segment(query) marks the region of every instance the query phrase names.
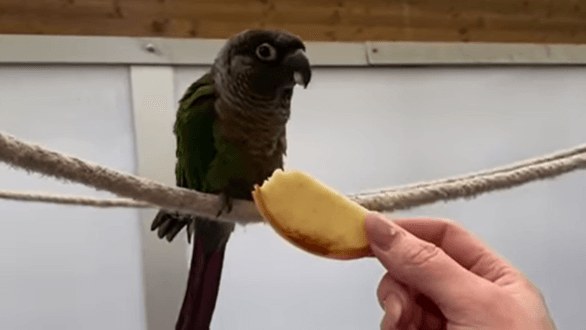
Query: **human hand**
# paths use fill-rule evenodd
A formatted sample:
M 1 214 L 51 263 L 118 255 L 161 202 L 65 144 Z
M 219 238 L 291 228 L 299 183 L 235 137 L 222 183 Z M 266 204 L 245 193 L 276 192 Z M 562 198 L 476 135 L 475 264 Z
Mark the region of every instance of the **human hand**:
M 456 224 L 443 220 L 421 219 L 398 219 L 391 222 L 380 214 L 372 212 L 366 216 L 366 228 L 372 252 L 388 271 L 381 280 L 377 293 L 379 301 L 385 312 L 381 325 L 382 330 L 444 329 L 453 330 L 467 329 L 500 330 L 508 329 L 555 330 L 555 325 L 550 317 L 542 295 L 521 273 L 499 257 L 472 234 Z

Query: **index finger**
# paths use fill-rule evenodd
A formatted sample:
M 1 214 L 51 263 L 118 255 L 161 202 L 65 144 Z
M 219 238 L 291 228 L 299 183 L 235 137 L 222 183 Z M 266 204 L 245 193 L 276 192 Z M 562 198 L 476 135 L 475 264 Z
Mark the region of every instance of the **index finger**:
M 517 275 L 518 273 L 513 267 L 500 257 L 484 243 L 470 232 L 459 225 L 451 221 L 440 219 L 422 219 L 406 218 L 404 219 L 393 219 L 394 222 L 417 237 L 434 244 L 439 247 L 448 255 L 459 264 L 475 274 L 494 282 L 506 275 Z

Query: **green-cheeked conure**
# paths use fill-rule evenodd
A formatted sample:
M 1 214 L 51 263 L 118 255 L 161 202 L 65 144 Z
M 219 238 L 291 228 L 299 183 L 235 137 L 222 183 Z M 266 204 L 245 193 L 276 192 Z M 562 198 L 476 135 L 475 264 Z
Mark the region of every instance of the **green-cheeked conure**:
M 286 149 L 286 124 L 289 118 L 293 89 L 296 83 L 306 87 L 311 78 L 311 71 L 304 44 L 298 37 L 282 31 L 247 30 L 229 39 L 217 56 L 210 71 L 190 86 L 179 102 L 174 129 L 177 145 L 176 182 L 177 186 L 220 195 L 222 202 L 217 214 L 230 211 L 232 198 L 252 200 L 251 192 L 256 184 L 261 184 L 278 168 L 283 168 L 283 159 Z M 205 330 L 209 329 L 217 297 L 225 249 L 229 237 L 234 228 L 234 224 L 164 210 L 160 210 L 150 228 L 158 231 L 158 236 L 171 241 L 183 227 L 187 227 L 188 241 L 193 234 L 193 254 L 185 297 L 175 328 Z

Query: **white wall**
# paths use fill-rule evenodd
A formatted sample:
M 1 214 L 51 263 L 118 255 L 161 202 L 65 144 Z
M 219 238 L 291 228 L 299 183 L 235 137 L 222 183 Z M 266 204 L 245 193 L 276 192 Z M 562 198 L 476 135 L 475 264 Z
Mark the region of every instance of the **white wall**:
M 511 68 L 471 68 L 344 68 L 316 69 L 309 88 L 295 91 L 291 121 L 288 127 L 289 147 L 287 167 L 301 169 L 345 193 L 349 193 L 452 176 L 502 165 L 566 148 L 586 142 L 586 94 L 584 90 L 586 68 Z M 375 290 L 383 271 L 375 260 L 331 261 L 307 254 L 283 241 L 266 226 L 256 225 L 237 231 L 229 243 L 222 286 L 213 323 L 215 329 L 377 329 L 382 315 L 375 298 Z M 555 179 L 531 184 L 505 192 L 497 192 L 471 200 L 439 204 L 395 214 L 399 216 L 419 215 L 454 219 L 474 232 L 503 256 L 520 268 L 543 292 L 560 329 L 579 329 L 586 321 L 584 314 L 586 289 L 583 279 L 586 272 L 586 208 L 583 199 L 586 194 L 586 178 L 582 171 Z M 176 96 L 180 94 L 203 70 L 195 68 L 177 69 Z
M 137 175 L 170 185 L 175 185 L 175 137 L 172 133 L 177 103 L 174 96 L 174 71 L 172 67 L 164 66 L 140 66 L 132 65 L 130 69 L 131 84 L 137 149 Z M 170 329 L 174 325 L 180 310 L 186 285 L 189 268 L 186 234 L 180 235 L 170 243 L 161 239 L 149 229 L 158 209 L 145 209 L 139 211 L 139 218 L 142 223 L 142 233 L 143 269 L 145 304 L 148 329 Z
M 51 329 L 59 330 L 100 329 L 144 329 L 144 319 L 140 240 L 140 230 L 136 210 L 98 209 L 0 200 L 0 328 L 8 330 Z M 0 131 L 14 135 L 21 139 L 126 172 L 134 172 L 135 163 L 128 69 L 124 67 L 104 66 L 97 67 L 79 66 L 0 66 Z M 68 184 L 9 168 L 0 162 L 0 189 L 29 190 L 108 197 L 112 196 L 78 185 Z

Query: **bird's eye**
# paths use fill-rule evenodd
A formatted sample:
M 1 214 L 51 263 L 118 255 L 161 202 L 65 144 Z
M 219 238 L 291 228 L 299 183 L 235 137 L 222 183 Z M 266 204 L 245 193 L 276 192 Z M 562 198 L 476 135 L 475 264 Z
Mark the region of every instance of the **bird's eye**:
M 258 46 L 256 50 L 256 54 L 258 58 L 264 61 L 271 61 L 275 59 L 276 59 L 277 53 L 274 47 L 268 43 L 264 43 L 259 46 Z

